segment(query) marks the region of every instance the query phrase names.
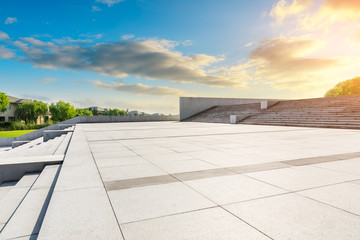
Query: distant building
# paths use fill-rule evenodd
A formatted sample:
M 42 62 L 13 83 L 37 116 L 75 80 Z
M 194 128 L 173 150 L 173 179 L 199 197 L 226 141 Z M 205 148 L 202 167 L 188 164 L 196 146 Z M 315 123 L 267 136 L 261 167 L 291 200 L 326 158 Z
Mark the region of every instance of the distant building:
M 104 112 L 108 111 L 108 108 L 104 108 L 96 106 L 91 106 L 93 107 L 89 107 L 88 109 L 94 111 Z
M 140 112 L 136 110 L 134 111 L 129 111 L 127 114 L 130 116 L 137 116 L 141 115 L 141 112 Z
M 10 122 L 15 121 L 17 120 L 15 116 L 15 111 L 17 108 L 19 104 L 26 102 L 31 102 L 34 100 L 28 99 L 22 99 L 7 95 L 10 101 L 10 105 L 7 106 L 7 111 L 0 113 L 0 122 Z M 47 121 L 52 117 L 50 116 L 52 115 L 48 114 L 45 116 L 39 116 L 38 121 L 37 119 L 37 124 L 39 124 L 43 123 Z

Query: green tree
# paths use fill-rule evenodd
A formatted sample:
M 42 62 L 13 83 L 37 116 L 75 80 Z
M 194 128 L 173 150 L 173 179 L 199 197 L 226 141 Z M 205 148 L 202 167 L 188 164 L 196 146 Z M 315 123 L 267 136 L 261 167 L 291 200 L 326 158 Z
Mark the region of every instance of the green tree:
M 347 95 L 351 95 L 360 94 L 360 77 L 358 77 L 338 83 L 336 86 L 326 92 L 325 97 L 342 96 Z
M 77 116 L 93 116 L 93 114 L 91 110 L 84 108 L 86 109 L 78 109 L 80 108 L 76 109 L 76 112 Z
M 46 103 L 39 101 L 34 101 L 30 102 L 26 102 L 19 104 L 16 110 L 15 109 L 15 114 L 18 119 L 25 121 L 25 123 L 36 123 L 37 120 L 39 116 L 43 115 L 44 116 L 48 111 L 48 107 Z
M 110 109 L 104 113 L 106 114 L 104 115 L 115 116 L 126 116 L 127 114 L 125 110 L 120 110 L 116 108 L 112 109 Z
M 7 110 L 7 106 L 9 106 L 10 102 L 8 97 L 5 93 L 1 92 L 0 93 L 0 113 L 3 112 L 5 112 Z
M 77 114 L 77 113 L 74 106 L 69 103 L 67 103 L 63 101 L 60 101 L 56 103 L 52 103 L 49 108 L 52 115 L 52 120 L 55 121 L 64 121 L 71 118 L 75 117 Z

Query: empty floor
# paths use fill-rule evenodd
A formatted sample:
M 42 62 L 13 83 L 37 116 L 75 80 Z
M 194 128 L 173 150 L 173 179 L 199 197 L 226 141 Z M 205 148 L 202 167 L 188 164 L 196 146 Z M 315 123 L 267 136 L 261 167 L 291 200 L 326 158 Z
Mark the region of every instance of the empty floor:
M 203 240 L 234 239 L 360 239 L 360 131 L 354 130 L 219 124 L 184 122 L 146 122 L 142 123 L 121 123 L 77 124 L 39 234 L 38 239 L 113 239 L 140 240 L 190 239 Z

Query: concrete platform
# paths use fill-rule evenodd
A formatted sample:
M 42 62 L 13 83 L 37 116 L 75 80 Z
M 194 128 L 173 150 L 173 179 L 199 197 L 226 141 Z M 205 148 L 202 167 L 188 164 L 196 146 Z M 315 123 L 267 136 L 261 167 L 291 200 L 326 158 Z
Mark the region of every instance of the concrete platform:
M 134 240 L 247 239 L 360 239 L 360 151 L 358 146 L 360 135 L 358 130 L 328 129 L 293 127 L 217 124 L 185 122 L 153 122 L 127 123 L 114 123 L 77 124 L 66 153 L 58 179 L 41 227 L 37 239 L 117 239 Z

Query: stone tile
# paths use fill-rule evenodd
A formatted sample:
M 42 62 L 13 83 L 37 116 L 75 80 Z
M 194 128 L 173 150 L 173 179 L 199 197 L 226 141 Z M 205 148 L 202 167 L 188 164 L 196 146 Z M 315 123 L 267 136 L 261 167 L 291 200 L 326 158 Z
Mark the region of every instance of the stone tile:
M 360 215 L 360 185 L 351 182 L 347 182 L 349 183 L 345 183 L 322 187 L 309 190 L 298 192 L 298 194 L 314 199 L 347 211 L 351 212 L 355 214 Z
M 206 208 L 214 206 L 214 204 L 182 183 L 170 183 L 167 184 L 143 187 L 122 190 L 114 191 L 109 191 L 108 193 L 117 217 L 120 223 L 125 223 L 142 220 L 158 217 Z
M 1 199 L 0 204 L 0 224 L 5 224 L 9 219 L 24 197 L 28 191 L 30 187 L 17 187 L 12 189 L 7 193 L 5 197 Z
M 139 178 L 123 180 L 114 181 L 108 182 L 104 182 L 107 191 L 126 189 L 130 188 L 147 186 L 163 184 L 175 182 L 179 181 L 175 178 L 169 175 L 163 175 L 161 176 L 147 177 L 143 178 Z
M 156 165 L 165 171 L 171 174 L 173 173 L 177 173 L 193 171 L 205 170 L 209 169 L 220 168 L 216 166 L 200 160 L 180 160 L 178 161 L 173 161 L 157 163 L 154 165 Z
M 3 231 L 1 233 L 1 237 L 5 239 L 11 239 L 38 233 L 40 229 L 41 223 L 37 220 L 43 218 L 46 213 L 41 210 L 48 195 L 50 189 L 43 188 L 39 189 L 31 190 L 27 195 L 7 224 Z
M 36 240 L 38 236 L 38 234 L 32 234 L 32 235 L 16 238 L 13 239 L 15 240 Z
M 54 179 L 57 173 L 58 175 L 60 171 L 60 165 L 48 165 L 50 166 L 46 166 L 43 170 L 33 186 L 32 189 L 38 189 L 54 187 L 55 184 Z
M 296 167 L 280 169 L 259 172 L 247 173 L 246 175 L 262 181 L 282 188 L 287 190 L 296 191 L 338 183 L 354 180 L 358 177 L 352 175 L 346 174 L 324 169 L 308 166 L 302 166 L 300 167 Z
M 247 173 L 264 171 L 276 169 L 287 168 L 292 166 L 290 165 L 278 162 L 273 162 L 271 163 L 264 163 L 252 165 L 248 165 L 236 167 L 232 167 L 228 168 L 230 170 L 239 173 Z
M 322 168 L 346 173 L 351 174 L 358 176 L 360 176 L 360 158 L 355 158 L 357 159 L 353 159 L 340 161 L 325 163 L 318 164 L 314 165 L 314 166 Z
M 10 182 L 13 183 L 8 185 L 7 183 L 6 185 L 4 184 L 0 185 L 0 202 L 2 198 L 5 197 L 8 192 L 13 188 L 15 187 L 13 186 L 17 183 L 15 182 Z
M 36 180 L 40 174 L 41 173 L 31 173 L 24 175 L 18 182 L 15 186 L 15 188 L 24 187 L 29 187 L 33 185 L 33 184 Z
M 249 200 L 263 197 L 285 193 L 285 191 L 281 189 L 256 180 L 250 178 L 245 176 L 237 175 L 227 176 L 209 178 L 190 181 L 186 181 L 185 183 L 194 189 L 210 199 L 216 203 L 220 205 Z
M 122 157 L 106 159 L 100 159 L 96 160 L 97 165 L 99 168 L 108 167 L 113 167 L 131 165 L 142 164 L 149 163 L 141 157 L 139 156 L 133 156 L 131 157 Z
M 123 180 L 128 179 L 141 178 L 154 176 L 167 175 L 167 173 L 152 164 L 138 164 L 140 165 L 136 165 L 124 166 L 108 168 L 109 167 L 103 168 L 99 168 L 103 181 L 107 182 L 110 181 Z
M 203 240 L 221 240 L 256 239 L 269 239 L 264 235 L 237 218 L 220 208 L 210 208 L 212 209 L 207 209 L 169 216 L 121 225 L 124 235 L 127 240 L 142 240 L 146 239 L 151 240 L 186 240 L 190 239 Z
M 225 168 L 217 168 L 219 169 L 215 169 L 196 171 L 186 172 L 180 173 L 176 173 L 172 175 L 174 176 L 182 181 L 186 181 L 199 179 L 216 177 L 221 176 L 234 175 L 238 174 Z
M 354 215 L 332 207 L 295 194 L 287 194 L 240 203 L 225 206 L 225 208 L 252 226 L 266 234 L 273 239 L 340 239 L 359 239 L 360 233 L 360 218 Z
M 96 160 L 103 159 L 115 158 L 124 157 L 138 156 L 139 155 L 134 152 L 129 150 L 118 150 L 120 151 L 102 152 L 97 152 L 93 153 L 93 155 Z
M 50 239 L 55 240 L 72 239 L 76 238 L 77 240 L 100 239 L 106 240 L 111 239 L 116 240 L 123 239 L 118 225 L 105 191 L 103 188 L 90 188 L 86 189 L 79 189 L 66 191 L 54 192 L 51 200 L 42 226 L 38 238 L 40 240 L 46 240 Z
M 168 154 L 164 154 L 150 155 L 145 155 L 143 156 L 145 159 L 154 163 L 173 161 L 182 160 L 187 160 L 194 159 L 194 158 L 186 154 L 182 153 L 172 153 Z
M 84 165 L 86 166 L 63 166 L 59 175 L 58 180 L 55 187 L 55 191 L 61 191 L 73 189 L 77 189 L 93 187 L 102 187 L 103 185 L 102 181 L 99 175 L 97 168 L 94 166 L 90 166 Z
M 360 184 L 360 180 L 355 180 L 357 181 L 352 181 L 352 183 L 356 184 Z

